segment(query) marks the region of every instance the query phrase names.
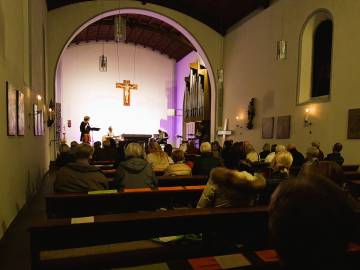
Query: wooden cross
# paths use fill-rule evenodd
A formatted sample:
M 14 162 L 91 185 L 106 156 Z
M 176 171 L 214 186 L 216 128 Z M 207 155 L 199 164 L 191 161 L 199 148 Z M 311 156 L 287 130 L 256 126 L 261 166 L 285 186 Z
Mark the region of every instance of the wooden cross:
M 219 130 L 218 132 L 218 136 L 222 136 L 222 144 L 223 146 L 226 139 L 226 136 L 229 136 L 233 133 L 232 132 L 231 130 L 227 130 L 228 126 L 228 118 L 226 118 L 224 123 L 224 127 L 223 130 Z
M 136 90 L 138 89 L 138 85 L 136 84 L 132 84 L 131 85 L 130 80 L 123 80 L 123 83 L 116 83 L 116 88 L 120 88 L 124 90 L 123 93 L 123 105 L 126 106 L 130 106 L 130 97 L 131 93 L 130 90 Z

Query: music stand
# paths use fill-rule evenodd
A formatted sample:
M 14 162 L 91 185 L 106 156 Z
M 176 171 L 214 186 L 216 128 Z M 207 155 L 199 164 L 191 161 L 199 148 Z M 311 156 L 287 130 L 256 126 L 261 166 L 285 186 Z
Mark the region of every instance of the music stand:
M 92 145 L 94 143 L 93 136 L 93 131 L 98 131 L 102 128 L 95 128 L 97 127 L 93 128 L 90 129 L 91 133 L 91 137 Z

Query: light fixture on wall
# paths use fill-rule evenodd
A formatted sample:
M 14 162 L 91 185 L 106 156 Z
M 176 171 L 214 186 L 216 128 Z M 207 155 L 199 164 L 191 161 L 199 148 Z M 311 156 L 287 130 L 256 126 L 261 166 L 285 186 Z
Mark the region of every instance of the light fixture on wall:
M 52 99 L 51 99 L 49 103 L 48 114 L 47 126 L 50 128 L 54 124 L 55 114 L 55 105 Z
M 224 81 L 224 71 L 221 67 L 221 69 L 218 69 L 218 81 L 219 83 L 223 83 Z
M 277 40 L 277 60 L 283 60 L 287 59 L 287 41 L 283 40 L 279 40 L 278 42 Z
M 305 110 L 304 123 L 304 127 L 308 127 L 310 128 L 312 127 L 312 123 L 310 118 L 311 114 L 311 110 L 310 108 L 306 108 Z M 310 134 L 312 133 L 311 128 L 309 132 Z
M 42 100 L 42 96 L 38 94 L 36 97 L 38 101 L 41 101 Z
M 287 42 L 284 38 L 284 20 L 282 16 L 281 19 L 281 36 L 280 40 L 277 41 L 277 60 L 283 60 L 287 59 Z

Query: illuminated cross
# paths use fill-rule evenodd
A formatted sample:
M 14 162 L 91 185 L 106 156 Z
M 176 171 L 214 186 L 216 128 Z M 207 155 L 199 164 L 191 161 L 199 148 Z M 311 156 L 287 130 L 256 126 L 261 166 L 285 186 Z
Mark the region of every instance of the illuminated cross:
M 130 80 L 123 80 L 123 83 L 116 83 L 116 88 L 120 88 L 124 90 L 123 93 L 123 102 L 124 106 L 130 106 L 130 98 L 131 90 L 136 90 L 138 89 L 138 85 L 136 84 L 132 84 L 131 85 Z

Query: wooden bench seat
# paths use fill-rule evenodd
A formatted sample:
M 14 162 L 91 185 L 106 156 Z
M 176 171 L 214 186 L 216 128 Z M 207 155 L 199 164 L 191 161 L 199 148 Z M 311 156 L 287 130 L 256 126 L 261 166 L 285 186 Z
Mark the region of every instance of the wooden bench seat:
M 203 233 L 203 237 L 210 234 L 226 232 L 231 235 L 231 239 L 237 239 L 243 243 L 267 243 L 267 207 L 254 207 L 252 208 L 217 209 L 198 209 L 178 210 L 159 212 L 131 213 L 124 215 L 94 216 L 94 223 L 71 224 L 71 219 L 51 219 L 35 224 L 29 229 L 31 242 L 32 269 L 93 269 L 92 266 L 112 267 L 116 266 L 133 265 L 155 261 L 162 261 L 172 258 L 209 255 L 220 252 L 224 248 L 218 243 L 211 245 L 203 245 L 207 241 L 189 246 L 176 246 L 172 247 L 166 246 L 159 249 L 157 244 L 144 244 L 157 253 L 156 257 L 152 252 L 145 256 L 130 257 L 127 250 L 125 245 L 121 247 L 113 244 L 144 240 L 157 237 L 193 233 Z M 140 246 L 132 250 L 136 253 L 144 247 Z M 119 256 L 124 252 L 129 256 Z
M 46 212 L 48 218 L 61 218 L 98 215 L 142 211 L 154 211 L 161 208 L 169 209 L 176 207 L 195 207 L 202 193 L 204 186 L 194 186 L 188 187 L 179 186 L 177 187 L 159 187 L 156 191 L 149 188 L 139 189 L 126 189 L 122 192 L 93 194 L 79 193 L 53 194 L 45 196 L 46 202 Z

